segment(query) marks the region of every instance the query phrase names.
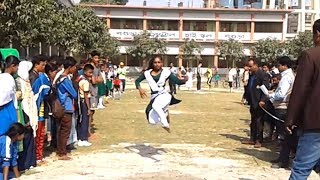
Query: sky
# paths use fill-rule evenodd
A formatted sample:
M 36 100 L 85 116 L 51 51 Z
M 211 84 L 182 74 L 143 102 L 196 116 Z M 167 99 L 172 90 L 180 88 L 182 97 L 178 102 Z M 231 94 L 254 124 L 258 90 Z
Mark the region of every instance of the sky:
M 171 0 L 171 7 L 177 7 L 177 6 L 179 2 L 183 2 L 184 6 L 184 7 L 188 7 L 188 3 L 189 4 L 190 8 L 193 3 L 193 7 L 202 7 L 203 3 L 203 0 Z M 163 6 L 168 7 L 168 0 L 146 0 L 147 2 L 147 6 Z M 144 0 L 129 0 L 129 3 L 128 1 L 127 5 L 138 6 L 142 6 Z

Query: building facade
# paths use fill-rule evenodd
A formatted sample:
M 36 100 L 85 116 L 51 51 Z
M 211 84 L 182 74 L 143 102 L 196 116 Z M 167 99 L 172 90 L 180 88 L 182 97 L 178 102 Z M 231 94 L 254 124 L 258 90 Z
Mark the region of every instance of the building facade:
M 291 11 L 285 10 L 273 10 L 251 9 L 228 9 L 190 8 L 170 8 L 148 7 L 117 6 L 111 5 L 90 5 L 98 16 L 104 19 L 112 36 L 118 38 L 121 42 L 120 51 L 122 55 L 122 59 L 129 66 L 139 66 L 139 62 L 132 60 L 130 56 L 126 55 L 126 48 L 130 46 L 134 36 L 144 31 L 150 32 L 152 37 L 164 39 L 168 42 L 167 50 L 167 54 L 165 58 L 165 66 L 172 62 L 177 65 L 187 65 L 182 59 L 176 59 L 180 52 L 179 48 L 184 41 L 192 39 L 200 43 L 203 48 L 201 53 L 202 61 L 205 66 L 211 66 L 222 67 L 226 66 L 220 56 L 219 50 L 215 46 L 215 42 L 223 40 L 235 39 L 245 44 L 244 50 L 245 56 L 251 56 L 250 47 L 257 41 L 261 39 L 270 38 L 281 40 L 285 40 L 286 30 L 286 14 Z M 195 66 L 197 62 L 188 62 L 189 66 Z

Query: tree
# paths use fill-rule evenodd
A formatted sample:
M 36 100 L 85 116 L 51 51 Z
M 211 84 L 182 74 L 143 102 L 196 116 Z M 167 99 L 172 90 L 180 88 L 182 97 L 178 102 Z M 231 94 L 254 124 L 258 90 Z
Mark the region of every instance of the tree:
M 103 20 L 96 16 L 94 12 L 91 8 L 78 6 L 68 8 L 60 5 L 53 0 L 6 0 L 0 4 L 0 43 L 4 43 L 0 46 L 7 46 L 11 42 L 18 42 L 20 47 L 21 46 L 25 48 L 28 56 L 28 48 L 38 44 L 41 42 L 57 46 L 65 50 L 65 52 L 70 52 L 87 53 L 98 47 L 110 54 L 118 54 L 118 43 L 115 39 L 111 37 L 107 30 L 106 24 Z
M 98 42 L 95 47 L 98 51 L 102 52 L 102 56 L 110 58 L 116 57 L 116 56 L 120 55 L 119 46 L 119 40 L 118 42 L 117 38 L 111 36 L 111 34 L 107 32 L 108 33 L 103 34 L 100 38 Z
M 187 60 L 187 67 L 189 67 L 189 61 L 192 60 L 201 60 L 201 52 L 203 48 L 202 49 L 201 45 L 194 40 L 193 39 L 189 41 L 187 39 L 180 47 L 181 51 L 181 55 L 179 55 L 179 58 L 182 58 L 183 60 Z
M 289 56 L 290 56 L 294 59 L 297 59 L 303 51 L 304 51 L 312 47 L 313 47 L 313 35 L 311 32 L 307 31 L 305 32 L 300 32 L 294 39 L 287 41 L 286 46 L 287 44 L 287 49 Z
M 126 52 L 134 58 L 134 59 L 139 61 L 140 63 L 142 60 L 149 59 L 152 55 L 159 54 L 165 54 L 167 50 L 166 47 L 166 42 L 160 39 L 155 38 L 151 38 L 151 34 L 146 31 L 144 31 L 144 32 L 135 36 L 132 45 L 133 43 L 133 45 L 126 49 Z
M 38 43 L 46 37 L 50 35 L 50 23 L 52 22 L 50 18 L 48 18 L 57 5 L 53 0 L 45 0 L 47 1 L 39 0 L 8 0 L 1 3 L 0 20 L 0 37 L 2 42 L 11 42 L 15 41 L 20 43 L 21 46 L 26 48 L 30 46 L 34 45 Z
M 221 56 L 222 56 L 226 59 L 227 63 L 227 66 L 230 67 L 230 63 L 232 67 L 235 67 L 235 63 L 236 61 L 240 61 L 244 54 L 243 51 L 243 44 L 233 39 L 229 39 L 228 41 L 220 41 L 216 43 L 216 45 L 218 48 L 220 52 Z
M 268 39 L 260 40 L 253 46 L 252 50 L 253 52 L 256 56 L 257 57 L 261 59 L 261 61 L 267 62 L 271 62 L 276 60 L 278 57 L 282 56 L 287 55 L 286 44 L 282 42 L 279 40 L 267 38 Z

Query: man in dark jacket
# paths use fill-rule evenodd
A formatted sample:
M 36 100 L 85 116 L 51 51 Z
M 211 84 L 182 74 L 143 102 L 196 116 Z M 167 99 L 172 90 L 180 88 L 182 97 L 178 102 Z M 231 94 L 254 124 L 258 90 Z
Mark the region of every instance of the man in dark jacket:
M 250 108 L 251 117 L 250 132 L 250 140 L 248 141 L 244 141 L 241 143 L 245 144 L 249 144 L 254 145 L 255 148 L 260 148 L 263 140 L 263 120 L 264 112 L 259 105 L 259 103 L 265 102 L 267 98 L 265 94 L 261 91 L 260 87 L 264 85 L 267 89 L 269 85 L 269 79 L 267 74 L 260 69 L 259 68 L 257 63 L 252 59 L 251 58 L 248 62 L 248 66 L 252 74 L 249 80 L 248 87 L 248 92 Z
M 288 107 L 288 115 L 285 123 L 287 132 L 291 133 L 296 126 L 301 132 L 299 139 L 296 155 L 293 165 L 290 180 L 294 180 L 307 179 L 313 169 L 320 161 L 320 109 L 319 111 L 320 103 L 320 95 L 319 97 L 320 89 L 320 19 L 313 24 L 313 38 L 315 47 L 303 52 L 298 59 L 299 62 L 296 76 Z

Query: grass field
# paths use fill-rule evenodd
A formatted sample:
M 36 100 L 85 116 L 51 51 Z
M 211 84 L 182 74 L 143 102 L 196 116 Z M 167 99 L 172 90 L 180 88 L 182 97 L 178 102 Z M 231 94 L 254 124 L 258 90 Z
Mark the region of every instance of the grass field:
M 92 148 L 88 149 L 80 149 L 81 152 L 96 150 L 107 149 L 112 145 L 122 143 L 134 143 L 179 144 L 203 144 L 210 147 L 224 149 L 216 153 L 223 157 L 229 157 L 240 158 L 239 153 L 257 156 L 258 161 L 262 159 L 261 163 L 272 159 L 277 156 L 269 150 L 264 148 L 260 150 L 257 150 L 247 146 L 241 145 L 240 140 L 247 138 L 249 126 L 249 117 L 248 108 L 239 103 L 242 94 L 238 93 L 216 92 L 196 93 L 192 91 L 182 91 L 178 92 L 177 98 L 182 99 L 182 103 L 170 107 L 171 129 L 170 135 L 159 126 L 152 126 L 148 124 L 144 112 L 145 108 L 149 101 L 148 99 L 141 99 L 137 91 L 130 91 L 123 95 L 121 100 L 110 100 L 105 110 L 98 111 L 95 117 L 94 128 L 95 134 L 91 140 L 94 144 Z
M 94 134 L 89 140 L 94 144 L 90 147 L 84 148 L 80 147 L 72 153 L 73 160 L 68 162 L 58 161 L 48 157 L 49 163 L 26 173 L 23 178 L 27 180 L 43 179 L 95 179 L 99 180 L 114 179 L 122 180 L 127 179 L 169 180 L 236 179 L 259 179 L 264 180 L 287 179 L 290 172 L 285 170 L 271 170 L 269 161 L 277 157 L 273 146 L 269 145 L 259 149 L 255 149 L 251 146 L 241 144 L 240 140 L 248 138 L 249 116 L 248 108 L 240 104 L 241 93 L 213 92 L 206 91 L 199 93 L 192 91 L 178 91 L 177 99 L 183 99 L 181 104 L 170 107 L 171 133 L 168 133 L 159 126 L 150 126 L 147 122 L 144 111 L 149 99 L 141 99 L 136 90 L 129 90 L 123 95 L 121 100 L 110 100 L 105 110 L 96 111 L 94 123 Z M 312 179 L 318 179 L 314 173 Z

